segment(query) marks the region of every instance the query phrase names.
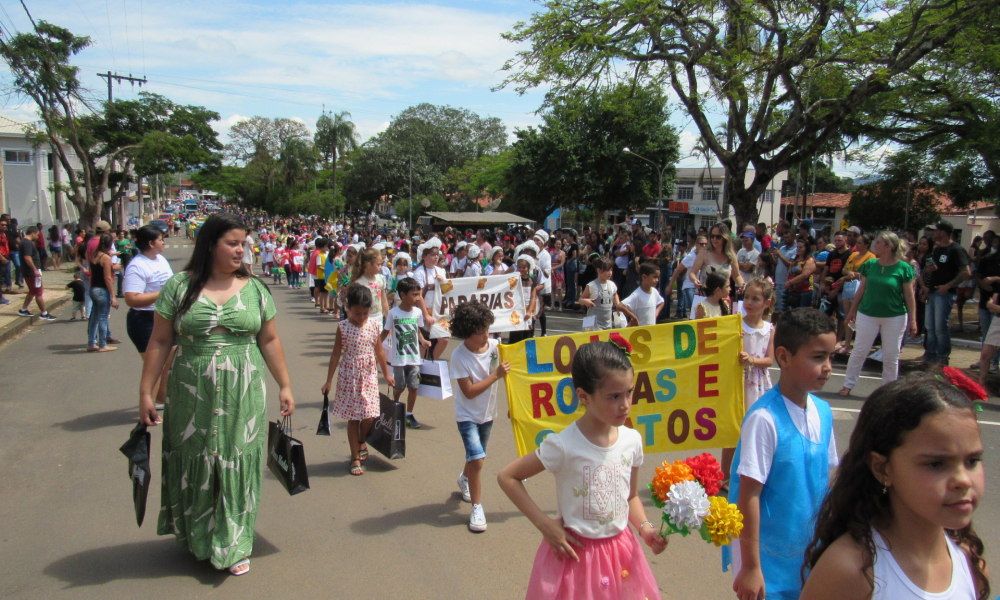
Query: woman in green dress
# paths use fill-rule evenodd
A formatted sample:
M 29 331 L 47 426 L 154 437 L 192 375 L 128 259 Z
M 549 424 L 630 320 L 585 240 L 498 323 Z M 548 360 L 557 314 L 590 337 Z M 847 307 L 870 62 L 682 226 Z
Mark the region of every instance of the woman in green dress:
M 240 576 L 248 571 L 266 456 L 267 419 L 264 363 L 280 386 L 279 397 L 281 415 L 291 415 L 295 409 L 282 346 L 274 322 L 276 309 L 269 291 L 242 262 L 246 232 L 243 223 L 232 215 L 215 214 L 202 225 L 191 259 L 184 271 L 167 280 L 156 302 L 153 333 L 147 347 L 140 389 L 140 420 L 150 426 L 163 423 L 161 507 L 157 530 L 160 535 L 174 534 L 180 545 L 192 551 L 198 559 L 209 559 L 214 566 Z M 176 335 L 178 345 L 168 380 L 164 420 L 160 420 L 154 405 L 153 385 L 167 358 Z

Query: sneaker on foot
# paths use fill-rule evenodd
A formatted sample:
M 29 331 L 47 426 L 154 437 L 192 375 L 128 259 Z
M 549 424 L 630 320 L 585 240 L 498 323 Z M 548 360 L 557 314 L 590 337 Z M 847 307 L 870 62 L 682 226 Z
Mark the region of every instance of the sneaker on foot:
M 487 525 L 484 511 L 481 504 L 473 504 L 469 525 L 470 531 L 477 532 L 483 532 L 487 529 Z
M 9 299 L 1 298 L 0 299 L 0 305 L 6 305 L 10 304 L 11 301 Z
M 49 313 L 47 312 L 42 314 L 38 317 L 42 320 L 49 321 L 55 321 L 58 319 Z
M 458 479 L 458 486 L 462 496 L 462 500 L 465 502 L 471 502 L 471 497 L 468 480 L 463 472 Z
M 416 420 L 414 415 L 410 414 L 406 416 L 406 423 L 407 427 L 415 429 L 419 429 L 421 427 L 420 423 Z
M 980 368 L 980 364 L 978 362 L 971 364 L 968 368 L 973 371 L 978 371 Z
M 32 313 L 24 309 L 19 309 L 18 314 L 19 316 L 26 317 L 33 317 Z
M 997 374 L 1000 369 L 997 364 L 991 364 L 989 368 L 989 374 Z

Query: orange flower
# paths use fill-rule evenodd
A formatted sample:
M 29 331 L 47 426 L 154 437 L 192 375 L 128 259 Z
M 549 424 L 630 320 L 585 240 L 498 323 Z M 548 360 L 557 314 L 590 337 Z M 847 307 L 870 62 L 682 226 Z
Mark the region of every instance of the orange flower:
M 672 485 L 682 481 L 694 481 L 695 477 L 690 466 L 683 461 L 677 460 L 671 464 L 665 460 L 662 464 L 662 466 L 655 469 L 655 475 L 652 482 L 652 493 L 664 503 Z

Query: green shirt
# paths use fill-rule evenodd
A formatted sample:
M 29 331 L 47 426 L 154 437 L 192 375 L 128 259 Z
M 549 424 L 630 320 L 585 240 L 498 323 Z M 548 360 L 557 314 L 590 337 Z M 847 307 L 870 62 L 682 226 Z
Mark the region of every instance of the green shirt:
M 887 318 L 896 317 L 907 313 L 904 298 L 903 289 L 904 285 L 914 280 L 915 273 L 912 266 L 906 262 L 901 260 L 891 266 L 884 266 L 878 263 L 877 259 L 870 259 L 859 267 L 858 272 L 865 280 L 865 291 L 858 311 L 870 317 L 879 318 Z
M 119 258 L 123 265 L 127 265 L 132 257 L 132 241 L 126 238 L 115 241 L 116 248 L 119 253 Z

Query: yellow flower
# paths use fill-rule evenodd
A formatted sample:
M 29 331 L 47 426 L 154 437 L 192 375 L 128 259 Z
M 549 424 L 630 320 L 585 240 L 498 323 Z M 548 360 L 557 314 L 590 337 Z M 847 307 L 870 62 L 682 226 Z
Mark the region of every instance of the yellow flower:
M 654 495 L 658 497 L 661 502 L 666 502 L 668 494 L 672 485 L 682 481 L 694 481 L 695 477 L 690 466 L 682 461 L 678 460 L 671 464 L 665 460 L 662 464 L 662 466 L 655 469 L 655 475 L 652 482 L 652 490 Z
M 709 498 L 711 506 L 709 515 L 704 520 L 704 525 L 711 537 L 712 542 L 717 546 L 729 545 L 730 541 L 739 537 L 743 527 L 743 516 L 735 504 L 730 504 L 726 498 L 719 496 L 713 496 Z

